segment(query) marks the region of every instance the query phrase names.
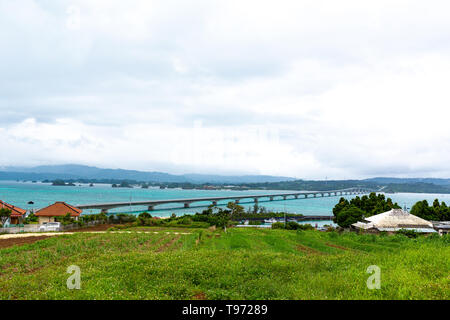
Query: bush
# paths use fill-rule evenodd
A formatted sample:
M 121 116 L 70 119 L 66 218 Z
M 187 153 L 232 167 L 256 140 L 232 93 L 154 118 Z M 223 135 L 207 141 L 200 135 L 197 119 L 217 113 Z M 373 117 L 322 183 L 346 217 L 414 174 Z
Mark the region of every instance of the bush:
M 298 224 L 298 230 L 314 230 L 315 228 L 310 224 Z
M 272 224 L 272 229 L 283 229 L 285 228 L 284 223 L 278 222 L 276 222 Z
M 129 226 L 120 224 L 117 225 L 108 229 L 107 231 L 117 231 L 129 228 Z
M 143 218 L 139 217 L 134 224 L 134 225 L 139 226 L 158 226 L 164 224 L 164 221 L 160 219 L 152 218 Z
M 147 219 L 152 218 L 152 217 L 148 212 L 144 212 L 140 214 L 139 213 L 138 218 Z
M 132 223 L 136 221 L 137 219 L 135 215 L 126 214 L 120 213 L 121 214 L 111 215 L 110 215 L 108 219 L 109 223 L 117 223 L 121 224 L 126 223 Z
M 38 218 L 32 211 L 24 220 L 24 224 L 29 224 L 34 222 L 38 222 Z
M 397 234 L 407 236 L 409 238 L 418 238 L 416 237 L 420 234 L 413 230 L 401 229 L 395 233 Z
M 183 219 L 182 217 L 181 224 L 186 225 L 191 225 L 193 222 L 191 218 L 189 217 L 184 217 Z

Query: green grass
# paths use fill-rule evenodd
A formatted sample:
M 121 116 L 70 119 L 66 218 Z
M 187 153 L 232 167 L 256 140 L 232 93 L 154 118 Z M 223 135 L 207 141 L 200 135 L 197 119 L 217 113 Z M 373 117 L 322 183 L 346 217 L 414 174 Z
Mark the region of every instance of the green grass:
M 179 229 L 139 228 L 160 233 L 119 233 L 87 234 L 81 233 L 50 238 L 32 244 L 0 250 L 0 299 L 191 299 L 201 294 L 210 299 L 450 299 L 450 237 L 408 239 L 403 236 L 380 236 L 349 234 L 323 233 L 315 231 L 295 231 L 256 229 L 229 229 L 227 233 L 193 229 L 189 229 L 189 234 L 175 234 Z M 78 265 L 81 269 L 81 290 L 67 290 L 66 285 L 67 275 L 66 270 L 69 265 Z M 369 290 L 365 284 L 369 275 L 365 271 L 370 264 L 381 267 L 381 290 Z

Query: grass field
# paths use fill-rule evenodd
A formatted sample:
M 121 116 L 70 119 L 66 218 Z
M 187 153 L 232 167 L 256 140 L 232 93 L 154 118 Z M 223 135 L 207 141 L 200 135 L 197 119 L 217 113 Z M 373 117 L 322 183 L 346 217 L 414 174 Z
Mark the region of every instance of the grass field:
M 136 229 L 129 233 L 110 233 L 96 234 L 82 233 L 53 237 L 30 244 L 0 249 L 0 299 L 450 299 L 450 237 L 408 239 L 403 236 L 384 236 L 326 233 L 311 231 L 260 230 L 254 229 L 229 229 L 227 233 L 194 229 L 184 230 L 182 235 L 175 229 L 169 230 L 146 228 L 159 233 L 138 233 Z M 70 264 L 81 267 L 81 290 L 68 290 L 65 281 L 70 275 L 65 271 Z M 366 280 L 371 275 L 365 272 L 369 265 L 378 265 L 381 270 L 381 290 L 368 290 Z

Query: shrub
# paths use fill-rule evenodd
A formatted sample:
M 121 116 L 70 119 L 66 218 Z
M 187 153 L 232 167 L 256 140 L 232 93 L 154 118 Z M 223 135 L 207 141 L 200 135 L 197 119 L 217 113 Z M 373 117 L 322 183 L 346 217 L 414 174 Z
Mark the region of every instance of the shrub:
M 144 218 L 138 217 L 138 218 L 133 224 L 137 226 L 158 226 L 164 224 L 164 221 L 160 219 L 152 218 Z
M 140 213 L 138 216 L 138 218 L 146 219 L 151 218 L 153 217 L 147 212 L 142 212 L 144 213 Z
M 292 221 L 290 221 L 286 223 L 286 229 L 289 230 L 296 230 L 300 228 L 300 224 L 297 224 L 299 223 Z
M 182 217 L 181 224 L 186 225 L 191 225 L 193 222 L 191 218 L 189 217 L 184 217 L 183 219 Z
M 129 226 L 120 224 L 117 225 L 108 229 L 107 231 L 117 231 L 129 228 Z
M 314 230 L 315 228 L 310 224 L 298 224 L 298 225 L 297 229 L 302 230 Z
M 25 218 L 24 223 L 25 224 L 29 224 L 33 222 L 38 222 L 38 217 L 32 212 Z
M 413 230 L 401 229 L 395 233 L 406 236 L 409 238 L 417 238 L 417 237 L 419 234 L 415 231 Z
M 272 224 L 272 229 L 284 229 L 285 227 L 284 223 L 278 222 L 276 222 Z
M 137 219 L 135 215 L 126 214 L 120 213 L 121 214 L 111 215 L 109 216 L 108 221 L 111 223 L 121 223 L 119 224 L 127 223 L 131 223 L 136 221 Z

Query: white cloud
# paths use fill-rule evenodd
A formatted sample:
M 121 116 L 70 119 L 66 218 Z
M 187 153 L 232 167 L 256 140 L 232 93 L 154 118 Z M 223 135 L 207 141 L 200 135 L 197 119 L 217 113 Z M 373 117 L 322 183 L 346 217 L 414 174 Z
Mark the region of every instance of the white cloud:
M 0 2 L 0 40 L 3 44 L 0 53 L 0 148 L 11 151 L 0 156 L 0 165 L 26 165 L 76 162 L 101 166 L 177 172 L 250 173 L 290 175 L 305 178 L 349 178 L 382 175 L 450 177 L 449 118 L 450 99 L 447 86 L 450 69 L 448 3 L 444 1 L 379 1 L 370 3 L 358 1 L 174 1 L 90 1 L 86 0 L 53 2 L 27 0 L 25 6 L 10 2 Z

